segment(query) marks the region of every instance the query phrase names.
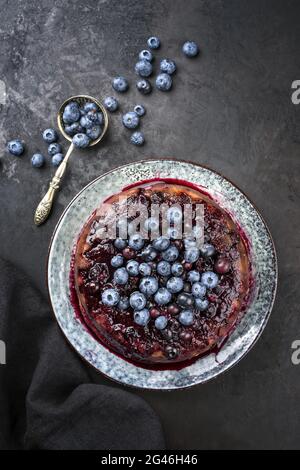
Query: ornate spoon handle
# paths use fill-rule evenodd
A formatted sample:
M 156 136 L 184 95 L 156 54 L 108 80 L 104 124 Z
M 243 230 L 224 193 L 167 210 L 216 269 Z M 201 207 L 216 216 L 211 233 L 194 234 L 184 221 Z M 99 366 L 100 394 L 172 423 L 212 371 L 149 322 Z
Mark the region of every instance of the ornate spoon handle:
M 54 176 L 49 185 L 49 188 L 46 194 L 41 201 L 38 206 L 35 212 L 34 219 L 34 223 L 38 226 L 45 222 L 49 215 L 53 204 L 54 195 L 60 186 L 61 180 L 66 170 L 68 160 L 74 147 L 72 143 L 67 152 L 67 153 L 62 162 L 59 166 Z

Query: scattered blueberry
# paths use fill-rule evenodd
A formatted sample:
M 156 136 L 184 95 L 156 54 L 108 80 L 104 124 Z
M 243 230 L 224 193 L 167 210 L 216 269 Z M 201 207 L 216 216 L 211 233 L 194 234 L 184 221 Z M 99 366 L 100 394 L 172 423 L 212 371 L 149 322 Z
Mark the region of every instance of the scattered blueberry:
M 139 54 L 139 59 L 142 60 L 146 60 L 150 62 L 152 62 L 153 58 L 153 53 L 152 55 L 151 51 L 147 50 L 142 50 Z
M 99 108 L 98 107 L 96 103 L 92 102 L 87 102 L 85 103 L 83 108 L 85 113 L 92 112 L 97 112 Z
M 117 238 L 114 242 L 114 246 L 118 249 L 122 250 L 123 249 L 127 246 L 127 241 L 123 239 L 119 238 Z
M 195 297 L 203 298 L 205 296 L 206 292 L 206 287 L 205 285 L 200 283 L 201 282 L 194 282 L 192 286 L 192 293 L 194 296 Z
M 167 249 L 169 247 L 170 243 L 170 239 L 164 236 L 160 236 L 160 237 L 154 240 L 153 240 L 152 244 L 153 248 L 154 248 L 159 251 L 163 251 Z M 166 261 L 171 261 L 169 260 L 168 260 Z
M 33 155 L 31 159 L 31 163 L 34 168 L 39 168 L 43 166 L 45 162 L 45 158 L 42 154 L 38 153 L 37 153 Z
M 160 46 L 160 41 L 158 37 L 152 36 L 154 37 L 150 37 L 147 41 L 148 46 L 152 49 L 158 49 Z
M 146 302 L 146 297 L 140 292 L 138 291 L 134 291 L 130 296 L 129 300 L 131 307 L 135 310 L 140 310 L 144 309 L 145 306 L 147 301 Z
M 120 295 L 119 294 L 115 289 L 110 288 L 105 290 L 104 290 L 102 294 L 102 301 L 104 305 L 111 306 L 111 307 L 117 305 L 120 299 Z
M 150 276 L 151 274 L 152 268 L 151 270 L 151 265 L 147 263 L 144 262 L 139 265 L 139 271 L 142 276 Z
M 92 141 L 98 139 L 99 136 L 101 135 L 102 129 L 99 125 L 95 125 L 86 130 L 86 134 Z
M 129 299 L 127 297 L 123 296 L 124 297 L 121 297 L 117 306 L 119 310 L 123 311 L 128 309 L 129 307 Z
M 196 247 L 192 247 L 188 249 L 184 252 L 184 257 L 185 261 L 189 263 L 193 263 L 197 261 L 199 257 L 199 249 Z
M 136 105 L 134 108 L 134 112 L 140 117 L 144 116 L 146 112 L 146 108 L 145 110 L 144 106 L 140 105 Z
M 212 257 L 215 253 L 215 249 L 213 245 L 206 243 L 207 244 L 203 244 L 203 245 L 200 249 L 202 256 L 207 257 Z
M 128 81 L 123 77 L 121 76 L 117 76 L 119 77 L 114 78 L 112 84 L 113 88 L 118 92 L 125 92 L 128 90 L 129 84 L 128 86 Z
M 189 326 L 193 324 L 194 320 L 194 316 L 193 311 L 189 310 L 184 310 L 182 311 L 181 311 L 178 318 L 180 323 L 185 326 Z
M 160 316 L 155 319 L 155 327 L 160 330 L 163 330 L 167 325 L 168 321 L 166 317 L 167 316 Z
M 169 303 L 171 299 L 172 295 L 170 291 L 167 289 L 163 287 L 161 288 L 159 288 L 155 294 L 154 298 L 156 303 L 159 305 L 165 305 Z
M 85 134 L 81 133 L 77 133 L 73 138 L 72 141 L 75 146 L 79 148 L 85 148 L 89 146 L 90 141 L 89 137 Z
M 114 273 L 114 282 L 117 284 L 121 285 L 125 285 L 128 281 L 129 275 L 127 271 L 124 267 L 123 267 L 116 269 L 116 271 Z
M 171 262 L 173 262 L 178 258 L 179 254 L 179 253 L 178 249 L 174 246 L 170 246 L 169 248 L 162 252 L 162 256 L 164 260 Z
M 125 127 L 130 129 L 137 128 L 139 124 L 139 116 L 134 112 L 127 112 L 124 116 L 123 114 L 122 120 L 123 124 Z
M 110 96 L 104 99 L 104 105 L 106 109 L 110 112 L 114 112 L 118 109 L 119 105 L 117 99 L 111 96 Z
M 169 74 L 169 75 L 173 74 L 176 70 L 176 65 L 174 61 L 169 59 L 162 59 L 160 63 L 160 68 L 161 72 Z
M 174 276 L 181 276 L 183 274 L 184 270 L 184 269 L 181 263 L 177 262 L 173 263 L 175 264 L 172 264 L 171 271 Z
M 171 273 L 171 266 L 169 262 L 165 261 L 160 261 L 157 265 L 157 269 L 156 267 L 158 274 L 160 274 L 162 276 L 169 276 Z
M 11 141 L 7 143 L 7 149 L 12 155 L 19 156 L 24 152 L 24 146 L 20 139 L 16 139 Z
M 142 236 L 138 233 L 134 233 L 136 234 L 130 235 L 128 243 L 128 245 L 132 248 L 137 251 L 141 249 L 144 245 L 144 240 Z
M 114 256 L 113 256 L 111 260 L 111 266 L 117 268 L 121 267 L 123 265 L 124 261 L 124 259 L 122 255 L 118 254 Z
M 144 308 L 142 309 L 134 312 L 134 321 L 137 325 L 142 326 L 146 326 L 150 318 L 150 314 L 148 309 Z
M 172 85 L 172 79 L 169 74 L 164 73 L 162 73 L 158 75 L 155 82 L 157 88 L 161 91 L 168 91 L 171 89 Z
M 181 277 L 171 277 L 167 282 L 167 289 L 172 293 L 176 293 L 180 292 L 183 288 L 184 283 Z
M 52 143 L 57 141 L 58 137 L 57 131 L 51 128 L 50 128 L 45 130 L 44 129 L 42 136 L 44 141 L 48 143 Z
M 63 114 L 63 119 L 64 123 L 69 124 L 79 120 L 80 116 L 80 112 L 79 108 L 78 103 L 74 102 L 70 102 L 65 106 Z
M 158 289 L 158 282 L 156 278 L 152 276 L 146 276 L 142 279 L 141 280 L 139 286 L 140 291 L 147 296 L 150 296 L 154 294 Z
M 61 145 L 57 143 L 51 143 L 48 147 L 48 153 L 51 157 L 52 156 L 58 153 L 61 153 L 62 151 Z
M 207 309 L 209 305 L 209 303 L 207 299 L 197 298 L 195 300 L 195 305 L 198 310 L 203 311 Z
M 185 42 L 182 48 L 183 53 L 188 57 L 193 57 L 197 56 L 199 52 L 199 48 L 197 44 L 193 41 L 188 41 L 186 42 Z
M 215 288 L 218 284 L 218 281 L 219 279 L 217 274 L 211 271 L 206 271 L 208 272 L 203 273 L 201 277 L 201 283 L 205 285 L 207 288 L 211 289 Z
M 192 270 L 190 271 L 189 272 L 187 276 L 188 281 L 192 283 L 197 282 L 200 280 L 200 273 L 198 271 Z
M 135 260 L 129 260 L 126 265 L 126 269 L 128 272 L 130 276 L 138 276 L 139 272 L 139 263 Z
M 138 132 L 135 132 L 131 135 L 130 140 L 132 144 L 137 146 L 141 146 L 143 145 L 145 141 L 144 134 L 142 132 L 136 131 Z
M 143 94 L 145 95 L 151 93 L 152 89 L 152 86 L 150 82 L 146 79 L 141 79 L 136 82 L 136 86 L 138 90 L 139 91 Z
M 135 72 L 142 77 L 149 77 L 152 73 L 153 70 L 152 65 L 148 60 L 141 60 L 137 62 L 135 66 Z
M 56 153 L 56 154 L 52 156 L 51 162 L 53 166 L 59 166 L 62 161 L 64 157 L 62 153 Z

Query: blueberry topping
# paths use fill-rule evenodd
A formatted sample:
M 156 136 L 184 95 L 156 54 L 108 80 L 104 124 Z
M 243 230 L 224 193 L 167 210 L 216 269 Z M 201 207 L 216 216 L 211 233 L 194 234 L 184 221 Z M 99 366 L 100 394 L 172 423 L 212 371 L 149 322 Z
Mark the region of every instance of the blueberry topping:
M 218 281 L 219 279 L 217 274 L 211 271 L 206 271 L 208 272 L 203 273 L 201 277 L 201 283 L 205 285 L 207 288 L 211 289 L 215 288 L 218 284 Z
M 194 316 L 193 311 L 189 310 L 184 310 L 179 313 L 179 317 L 178 318 L 180 323 L 185 326 L 189 326 L 193 324 L 194 320 Z
M 104 98 L 104 105 L 106 109 L 110 112 L 114 112 L 118 109 L 119 105 L 117 99 L 111 96 Z
M 90 139 L 89 138 L 86 134 L 82 133 L 78 133 L 73 137 L 72 141 L 75 146 L 79 148 L 84 148 L 88 147 L 90 143 Z
M 56 153 L 56 154 L 52 156 L 51 162 L 53 166 L 59 166 L 63 160 L 64 157 L 62 153 Z
M 136 86 L 139 92 L 140 92 L 145 95 L 151 93 L 152 89 L 152 86 L 150 82 L 146 79 L 141 79 L 136 82 Z
M 153 53 L 152 55 L 151 51 L 147 50 L 142 50 L 139 54 L 139 59 L 142 60 L 146 60 L 150 62 L 152 62 L 153 58 Z
M 120 295 L 119 294 L 115 289 L 110 288 L 105 290 L 104 290 L 102 294 L 102 301 L 104 305 L 111 306 L 111 307 L 117 305 L 120 299 Z
M 51 157 L 52 156 L 58 153 L 61 153 L 62 151 L 61 145 L 57 143 L 51 143 L 48 147 L 48 153 Z
M 162 256 L 164 260 L 171 262 L 173 262 L 178 258 L 179 254 L 179 253 L 178 249 L 174 246 L 172 245 L 164 251 L 162 252 Z
M 155 82 L 157 88 L 161 91 L 168 91 L 171 89 L 172 85 L 172 80 L 171 76 L 165 73 L 162 73 L 158 75 Z
M 144 260 L 147 261 L 153 261 L 157 256 L 157 252 L 154 248 L 149 245 L 142 251 L 142 253 L 141 254 Z
M 199 48 L 197 44 L 193 41 L 188 41 L 186 42 L 185 42 L 182 48 L 183 53 L 188 57 L 193 57 L 197 56 L 199 52 Z
M 113 88 L 118 92 L 125 92 L 128 90 L 129 84 L 128 86 L 128 81 L 123 77 L 121 76 L 117 76 L 119 77 L 114 78 L 112 84 Z
M 209 244 L 204 244 L 200 249 L 201 255 L 205 257 L 212 257 L 215 253 L 215 249 L 213 245 Z
M 199 258 L 199 249 L 196 247 L 192 247 L 188 249 L 184 252 L 184 257 L 185 261 L 189 263 L 193 263 L 197 261 Z
M 191 294 L 181 292 L 183 293 L 178 294 L 177 299 L 177 304 L 184 308 L 191 308 L 194 304 L 195 300 L 193 296 Z
M 126 268 L 130 276 L 138 276 L 139 272 L 139 264 L 138 262 L 134 260 L 127 261 Z
M 152 270 L 150 264 L 143 262 L 139 265 L 139 271 L 142 276 L 150 276 Z
M 134 317 L 133 315 L 134 321 L 135 323 L 140 326 L 146 326 L 150 318 L 150 314 L 148 309 L 144 308 L 140 310 L 134 312 Z
M 161 72 L 169 74 L 169 75 L 173 74 L 176 70 L 176 65 L 174 61 L 169 59 L 162 59 L 160 63 L 160 68 Z
M 198 271 L 192 270 L 191 272 L 190 270 L 187 276 L 188 281 L 192 283 L 197 282 L 200 280 L 200 273 Z
M 114 245 L 117 249 L 122 250 L 127 246 L 127 241 L 123 239 L 119 238 L 118 238 L 114 241 Z
M 7 143 L 7 149 L 12 155 L 19 156 L 24 152 L 24 146 L 20 139 L 16 139 L 11 141 Z
M 135 64 L 135 72 L 142 77 L 149 77 L 152 73 L 153 70 L 152 65 L 148 60 L 141 60 Z
M 171 272 L 171 266 L 169 262 L 165 261 L 161 261 L 157 264 L 157 268 L 156 269 L 158 273 L 159 274 L 163 276 L 169 276 Z
M 132 129 L 137 128 L 139 124 L 139 116 L 134 112 L 127 112 L 122 118 L 123 125 L 127 128 Z
M 169 238 L 168 238 L 164 236 L 160 236 L 160 237 L 154 240 L 153 240 L 152 244 L 153 248 L 159 251 L 163 251 L 169 248 L 170 242 Z M 169 261 L 168 259 L 167 261 Z
M 142 279 L 141 280 L 139 286 L 140 291 L 148 297 L 156 293 L 158 289 L 158 282 L 156 278 L 152 276 L 146 276 Z
M 114 256 L 113 257 L 111 260 L 111 266 L 117 268 L 122 266 L 124 262 L 124 259 L 122 255 L 118 254 Z
M 171 269 L 173 276 L 181 276 L 183 274 L 184 270 L 184 269 L 181 263 L 177 262 L 176 262 L 172 265 Z
M 160 46 L 160 41 L 158 37 L 152 36 L 154 37 L 149 37 L 149 39 L 147 41 L 148 47 L 150 47 L 152 49 L 158 49 Z
M 144 245 L 144 240 L 142 236 L 138 233 L 136 233 L 131 235 L 130 235 L 129 239 L 128 244 L 131 248 L 137 251 L 141 249 Z
M 130 141 L 133 145 L 140 146 L 142 146 L 143 145 L 145 141 L 144 134 L 141 132 L 134 132 L 131 136 Z
M 169 290 L 163 287 L 161 288 L 159 288 L 155 294 L 154 298 L 156 303 L 159 305 L 165 305 L 169 303 L 171 299 L 172 295 L 170 291 L 169 293 Z
M 154 218 L 155 217 L 151 217 L 145 220 L 144 226 L 145 230 L 151 231 L 157 231 L 159 228 L 159 223 L 158 219 Z
M 51 128 L 50 128 L 45 130 L 44 129 L 42 136 L 44 141 L 48 143 L 52 143 L 57 141 L 58 137 L 57 131 Z
M 125 285 L 128 281 L 129 275 L 127 271 L 124 267 L 123 267 L 116 269 L 116 271 L 114 273 L 114 282 L 117 284 L 121 285 Z
M 203 298 L 205 296 L 206 292 L 206 287 L 205 285 L 200 283 L 201 282 L 195 282 L 192 286 L 192 293 L 194 296 L 195 297 Z
M 119 310 L 123 311 L 128 309 L 129 307 L 129 300 L 126 296 L 122 296 L 124 297 L 121 297 L 117 306 Z
M 197 298 L 195 300 L 195 305 L 197 309 L 201 311 L 205 311 L 208 308 L 209 304 L 208 300 L 207 299 Z
M 167 288 L 172 294 L 180 292 L 183 288 L 184 283 L 181 277 L 171 277 L 167 282 Z
M 140 310 L 144 309 L 145 306 L 147 301 L 146 302 L 146 297 L 141 292 L 137 291 L 134 291 L 130 296 L 129 302 L 130 302 L 131 307 L 135 310 Z
M 164 330 L 162 329 L 166 328 L 168 321 L 166 317 L 164 316 L 160 316 L 155 319 L 155 327 L 160 330 Z
M 168 237 L 173 240 L 178 239 L 179 237 L 179 233 L 177 229 L 173 227 L 169 227 L 171 228 L 168 228 L 167 233 Z
M 31 163 L 34 168 L 39 168 L 43 166 L 45 162 L 45 158 L 42 154 L 38 153 L 37 153 L 33 155 L 31 159 Z

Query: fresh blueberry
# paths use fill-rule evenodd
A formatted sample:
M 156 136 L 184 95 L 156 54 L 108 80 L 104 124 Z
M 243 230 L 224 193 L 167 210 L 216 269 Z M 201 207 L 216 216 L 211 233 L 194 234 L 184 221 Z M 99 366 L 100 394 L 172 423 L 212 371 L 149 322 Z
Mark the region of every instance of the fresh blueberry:
M 121 267 L 123 265 L 124 259 L 122 255 L 120 254 L 116 254 L 118 255 L 113 256 L 111 260 L 111 266 L 117 268 Z
M 158 274 L 160 274 L 162 276 L 169 276 L 171 273 L 171 266 L 169 262 L 165 261 L 160 261 L 157 265 L 157 269 L 156 267 Z
M 145 221 L 144 226 L 145 230 L 150 231 L 156 232 L 159 228 L 159 220 L 153 217 L 150 217 Z
M 102 301 L 104 305 L 111 306 L 111 307 L 117 305 L 120 299 L 120 296 L 116 289 L 109 288 L 109 289 L 104 290 L 102 294 Z
M 121 250 L 124 249 L 127 245 L 127 241 L 120 238 L 118 238 L 114 241 L 114 245 L 117 249 Z
M 210 257 L 214 256 L 215 252 L 215 249 L 213 245 L 206 243 L 207 244 L 203 244 L 203 245 L 200 249 L 202 256 L 206 257 Z
M 180 323 L 185 326 L 189 326 L 193 324 L 194 320 L 194 315 L 192 310 L 185 310 L 181 311 L 178 318 Z
M 157 256 L 157 252 L 152 246 L 148 245 L 142 252 L 141 254 L 144 260 L 147 261 L 153 261 Z
M 200 273 L 198 271 L 192 270 L 188 272 L 187 276 L 187 280 L 192 283 L 197 282 L 200 280 Z
M 169 227 L 167 231 L 167 235 L 170 239 L 174 240 L 179 238 L 179 231 L 177 229 L 173 227 Z
M 144 240 L 142 236 L 138 233 L 136 233 L 131 235 L 130 235 L 129 239 L 128 244 L 131 248 L 137 251 L 141 249 L 144 245 Z
M 98 112 L 99 110 L 99 109 L 96 103 L 92 102 L 87 102 L 85 103 L 83 108 L 85 113 L 92 112 Z
M 124 297 L 121 297 L 117 306 L 119 310 L 123 311 L 128 309 L 129 307 L 129 300 L 126 296 L 122 296 Z
M 37 153 L 33 155 L 31 159 L 31 163 L 34 168 L 39 168 L 43 166 L 45 162 L 45 158 L 42 154 L 38 153 Z
M 62 151 L 61 145 L 57 143 L 51 143 L 48 147 L 48 152 L 49 156 L 52 156 L 58 153 L 61 153 Z
M 159 305 L 164 305 L 168 304 L 171 300 L 172 295 L 170 291 L 167 289 L 163 287 L 161 288 L 159 288 L 155 294 L 154 298 L 155 302 Z
M 191 294 L 183 292 L 181 292 L 177 297 L 177 304 L 182 307 L 185 308 L 190 308 L 194 305 L 195 299 Z
M 158 75 L 155 82 L 157 88 L 161 91 L 168 91 L 171 89 L 172 85 L 172 80 L 171 76 L 165 73 L 162 73 Z
M 77 132 L 78 133 L 82 132 L 82 127 L 79 122 L 75 122 L 71 124 L 64 127 L 65 132 L 70 136 L 74 136 Z
M 58 137 L 57 131 L 51 128 L 45 129 L 42 135 L 44 141 L 48 143 L 52 143 L 57 141 Z
M 167 325 L 168 321 L 166 317 L 161 315 L 155 319 L 155 327 L 160 330 L 163 330 Z
M 123 114 L 122 120 L 123 124 L 125 127 L 130 129 L 137 128 L 139 124 L 139 116 L 134 112 L 127 112 L 124 116 Z
M 162 59 L 160 63 L 160 68 L 161 72 L 169 74 L 169 75 L 173 74 L 176 70 L 176 65 L 174 61 L 169 59 Z
M 132 134 L 130 138 L 130 142 L 134 145 L 138 146 L 142 146 L 143 145 L 145 141 L 144 134 L 142 132 L 138 132 L 138 131 Z
M 150 276 L 152 269 L 150 264 L 144 262 L 139 265 L 139 271 L 142 276 Z
M 163 259 L 172 263 L 173 262 L 178 258 L 179 254 L 178 248 L 174 246 L 170 246 L 169 248 L 162 252 L 162 255 Z
M 140 310 L 134 312 L 134 317 L 133 315 L 134 321 L 135 323 L 140 326 L 146 326 L 150 318 L 150 314 L 148 309 L 144 308 Z
M 152 276 L 145 276 L 145 277 L 141 279 L 139 286 L 140 291 L 148 297 L 149 296 L 153 295 L 158 289 L 158 282 L 156 278 Z
M 129 275 L 127 271 L 124 267 L 123 267 L 116 269 L 116 271 L 114 273 L 114 282 L 117 284 L 121 285 L 125 285 L 128 281 Z
M 62 153 L 56 153 L 56 154 L 52 156 L 51 162 L 53 166 L 59 166 L 62 161 L 64 157 Z
M 146 79 L 141 79 L 136 82 L 136 86 L 139 92 L 140 92 L 145 95 L 151 93 L 152 89 L 152 86 L 150 82 Z
M 184 271 L 183 265 L 179 262 L 174 262 L 176 263 L 172 264 L 171 271 L 173 275 L 177 277 L 182 275 Z
M 143 293 L 142 293 L 138 291 L 134 291 L 130 296 L 129 300 L 131 307 L 135 310 L 140 310 L 144 309 L 145 306 L 147 301 L 146 298 Z
M 193 263 L 197 261 L 199 257 L 199 249 L 196 247 L 192 247 L 188 249 L 184 252 L 184 257 L 185 261 L 189 263 Z
M 160 46 L 160 41 L 158 37 L 152 36 L 154 37 L 149 37 L 149 39 L 147 41 L 148 46 L 152 49 L 158 49 Z
M 180 292 L 183 288 L 184 284 L 182 278 L 180 277 L 171 277 L 167 282 L 167 289 L 172 293 L 176 293 Z
M 199 48 L 197 44 L 193 41 L 188 41 L 186 42 L 185 42 L 182 48 L 183 53 L 188 57 L 193 57 L 197 56 L 199 52 Z
M 201 282 L 194 282 L 192 286 L 192 293 L 194 296 L 195 297 L 203 298 L 205 296 L 206 292 L 206 287 L 205 285 L 200 283 Z
M 173 206 L 168 209 L 166 213 L 167 220 L 172 223 L 180 222 L 182 220 L 182 216 L 183 217 L 181 208 L 176 206 Z
M 79 120 L 80 116 L 80 111 L 77 103 L 75 102 L 70 102 L 65 106 L 63 114 L 63 120 L 66 124 L 70 124 Z
M 119 77 L 114 78 L 112 84 L 113 88 L 118 92 L 126 92 L 128 89 L 129 85 L 127 79 L 121 76 L 117 76 Z
M 139 264 L 138 262 L 134 260 L 129 260 L 126 265 L 126 269 L 128 272 L 130 276 L 138 276 L 139 274 Z
M 142 77 L 148 77 L 152 74 L 153 68 L 151 63 L 147 60 L 141 60 L 137 62 L 135 66 L 135 72 Z
M 24 152 L 24 146 L 20 139 L 16 139 L 11 141 L 7 143 L 7 149 L 12 155 L 19 156 Z
M 91 120 L 87 119 L 87 116 L 85 115 L 80 118 L 80 126 L 85 129 L 91 128 L 94 124 Z
M 207 288 L 211 289 L 215 288 L 218 284 L 219 279 L 217 274 L 211 271 L 206 271 L 208 272 L 203 273 L 201 277 L 201 283 L 205 285 Z
M 153 55 L 151 51 L 147 50 L 142 50 L 141 52 L 140 50 L 139 57 L 138 55 L 140 61 L 141 60 L 146 60 L 150 62 L 154 61 L 153 60 Z
M 104 99 L 104 105 L 107 110 L 111 112 L 115 112 L 118 109 L 119 105 L 117 99 L 111 96 L 110 96 Z
M 96 125 L 89 128 L 86 130 L 86 134 L 92 141 L 98 139 L 99 136 L 101 135 L 102 129 L 99 125 Z
M 86 134 L 81 133 L 77 133 L 73 138 L 72 141 L 75 146 L 79 148 L 84 148 L 88 147 L 90 143 L 90 139 L 89 138 Z
M 209 303 L 207 299 L 197 298 L 195 300 L 195 305 L 198 310 L 203 311 L 207 309 L 209 305 Z
M 184 238 L 184 243 L 185 249 L 189 249 L 192 248 L 197 247 L 197 245 L 195 239 L 190 238 L 186 238 L 185 240 Z
M 154 240 L 153 240 L 152 244 L 153 248 L 154 248 L 159 251 L 163 251 L 167 249 L 170 245 L 170 239 L 164 236 L 160 236 L 160 237 Z M 169 261 L 168 259 L 167 261 Z
M 143 106 L 139 104 L 134 107 L 134 112 L 140 117 L 144 116 L 146 114 L 146 110 Z

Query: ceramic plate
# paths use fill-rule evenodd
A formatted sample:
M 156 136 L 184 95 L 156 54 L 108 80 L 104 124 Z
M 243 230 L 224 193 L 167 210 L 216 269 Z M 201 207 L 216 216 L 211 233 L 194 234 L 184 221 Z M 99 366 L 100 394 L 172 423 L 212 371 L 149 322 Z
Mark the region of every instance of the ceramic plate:
M 167 159 L 142 161 L 125 165 L 100 176 L 88 185 L 73 199 L 64 212 L 54 232 L 49 250 L 48 269 L 48 287 L 54 313 L 62 331 L 78 353 L 89 363 L 108 377 L 126 385 L 148 389 L 163 389 L 167 390 L 188 387 L 208 381 L 236 364 L 250 349 L 263 331 L 271 311 L 275 296 L 277 280 L 277 263 L 275 249 L 269 232 L 262 218 L 247 197 L 234 185 L 222 176 L 207 168 L 183 161 Z M 69 285 L 70 263 L 73 246 L 82 227 L 90 215 L 103 199 L 120 191 L 129 184 L 158 177 L 185 180 L 202 187 L 216 199 L 222 207 L 227 210 L 243 229 L 249 241 L 255 280 L 255 291 L 251 302 L 241 321 L 218 353 L 212 353 L 201 358 L 192 364 L 180 370 L 149 370 L 134 365 L 112 353 L 93 338 L 75 316 L 69 297 Z

